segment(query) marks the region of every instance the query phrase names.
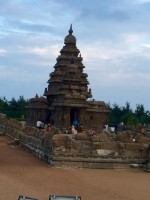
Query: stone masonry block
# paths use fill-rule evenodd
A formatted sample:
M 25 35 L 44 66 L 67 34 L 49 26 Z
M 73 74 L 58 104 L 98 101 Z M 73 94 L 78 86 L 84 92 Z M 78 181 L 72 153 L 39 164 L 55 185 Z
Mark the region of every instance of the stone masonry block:
M 101 142 L 92 142 L 92 145 L 91 145 L 93 149 L 101 149 Z
M 109 136 L 105 133 L 101 133 L 98 137 L 100 142 L 106 141 L 110 141 L 110 140 Z
M 53 136 L 53 141 L 65 141 L 70 140 L 71 142 L 72 138 L 71 135 L 57 134 Z
M 140 151 L 141 147 L 142 149 L 142 144 L 136 143 L 126 143 L 125 146 L 125 150 L 132 151 Z
M 114 150 L 118 150 L 118 144 L 115 142 L 101 142 L 101 148 L 103 149 Z
M 76 140 L 89 140 L 89 137 L 86 132 L 82 132 L 84 133 L 80 133 L 76 134 L 76 138 L 75 136 Z

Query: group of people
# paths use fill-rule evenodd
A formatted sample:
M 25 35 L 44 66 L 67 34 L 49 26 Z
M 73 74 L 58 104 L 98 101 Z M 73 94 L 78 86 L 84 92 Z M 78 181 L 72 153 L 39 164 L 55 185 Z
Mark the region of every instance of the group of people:
M 114 126 L 110 126 L 109 128 L 108 124 L 106 124 L 104 125 L 104 129 L 105 131 L 109 131 L 113 133 L 116 133 L 117 135 L 118 130 L 123 132 L 124 131 L 126 130 L 126 126 L 125 126 L 124 122 L 119 123 L 121 124 L 115 123 Z
M 81 124 L 76 120 L 74 120 L 71 127 L 68 129 L 69 128 L 65 129 L 64 134 L 70 134 L 75 135 L 79 133 L 82 133 L 83 131 L 83 125 Z M 54 126 L 54 122 L 55 121 L 51 120 L 47 123 L 41 122 L 43 121 L 38 120 L 36 123 L 36 127 L 39 129 L 43 129 L 47 131 L 51 131 L 53 124 Z M 95 135 L 95 131 L 96 132 L 94 128 L 90 128 L 92 129 L 88 130 L 88 135 L 91 136 Z
M 45 129 L 46 131 L 50 131 L 53 125 L 54 125 L 54 121 L 52 120 L 51 120 L 47 123 L 41 122 L 43 121 L 38 120 L 36 123 L 36 127 L 39 129 Z
M 83 132 L 83 125 L 81 124 L 80 126 L 80 124 L 76 119 L 74 122 L 73 120 L 72 127 L 70 128 L 65 130 L 64 133 L 65 134 L 74 134 L 74 135 L 80 132 L 80 133 Z
M 68 129 L 67 128 L 64 132 L 64 134 L 71 134 L 76 135 L 76 134 L 84 132 L 83 131 L 83 125 L 81 124 L 80 126 L 80 123 L 76 120 L 72 123 L 72 127 Z M 96 132 L 94 128 L 90 128 L 92 129 L 88 130 L 88 135 L 91 136 L 95 135 Z

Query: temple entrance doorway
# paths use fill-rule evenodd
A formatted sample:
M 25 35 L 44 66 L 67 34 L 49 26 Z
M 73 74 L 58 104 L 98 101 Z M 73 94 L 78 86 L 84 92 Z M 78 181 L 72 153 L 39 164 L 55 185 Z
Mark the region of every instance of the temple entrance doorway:
M 70 125 L 71 123 L 71 126 L 76 119 L 79 123 L 80 121 L 80 110 L 76 108 L 72 108 L 70 111 Z

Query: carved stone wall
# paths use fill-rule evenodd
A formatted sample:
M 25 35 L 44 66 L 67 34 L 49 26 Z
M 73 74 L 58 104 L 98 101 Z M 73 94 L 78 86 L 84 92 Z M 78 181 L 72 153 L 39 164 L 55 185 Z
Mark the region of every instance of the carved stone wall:
M 149 145 L 149 137 L 144 136 L 143 134 L 137 133 L 139 139 L 135 142 L 131 142 L 129 139 L 129 132 L 119 133 L 117 137 L 114 140 L 112 133 L 103 131 L 99 134 L 93 136 L 89 136 L 87 131 L 85 131 L 76 135 L 69 135 L 63 134 L 55 127 L 47 134 L 51 134 L 48 140 L 48 142 L 50 138 L 49 146 L 50 145 L 51 152 L 48 152 L 51 154 L 50 161 L 56 166 L 66 166 L 79 167 L 102 168 L 118 168 L 129 167 L 129 163 L 136 163 L 146 158 L 147 156 L 147 149 Z M 0 134 L 4 135 L 5 134 L 15 139 L 19 139 L 19 145 L 27 149 L 31 152 L 36 156 L 43 160 L 47 161 L 47 153 L 45 150 L 45 144 L 46 144 L 43 140 L 43 136 L 46 134 L 44 129 L 40 130 L 35 127 L 28 126 L 22 123 L 15 120 L 0 117 Z

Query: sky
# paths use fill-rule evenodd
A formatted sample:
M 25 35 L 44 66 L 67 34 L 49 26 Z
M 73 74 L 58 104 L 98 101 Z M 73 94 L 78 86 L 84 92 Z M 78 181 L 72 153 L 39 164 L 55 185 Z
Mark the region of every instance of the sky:
M 91 88 L 93 97 L 96 100 L 104 101 L 112 105 L 115 103 L 123 107 L 127 101 L 134 110 L 137 104 L 143 104 L 146 110 L 150 110 L 150 28 L 149 24 L 150 18 L 150 0 L 57 0 L 0 0 L 0 98 L 6 97 L 9 101 L 12 98 L 18 99 L 22 94 L 27 100 L 37 95 L 42 96 L 45 89 L 48 85 L 49 74 L 54 71 L 53 67 L 56 63 L 56 59 L 64 44 L 64 39 L 68 33 L 68 31 L 71 23 L 73 27 L 73 34 L 77 40 L 77 47 L 80 51 L 83 58 L 83 63 L 85 66 L 84 72 L 88 74 L 89 88 Z

